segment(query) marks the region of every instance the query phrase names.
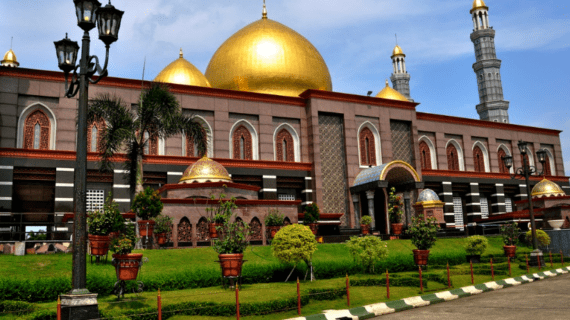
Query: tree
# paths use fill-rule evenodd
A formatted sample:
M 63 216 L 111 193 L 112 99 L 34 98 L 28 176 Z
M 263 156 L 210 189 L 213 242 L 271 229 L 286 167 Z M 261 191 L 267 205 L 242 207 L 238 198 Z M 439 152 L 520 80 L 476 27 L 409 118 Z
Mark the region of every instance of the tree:
M 309 227 L 298 224 L 293 224 L 287 226 L 279 231 L 275 236 L 272 242 L 272 247 L 273 255 L 282 262 L 287 263 L 293 263 L 294 266 L 291 272 L 285 281 L 287 281 L 299 262 L 304 261 L 309 268 L 311 275 L 310 277 L 311 281 L 315 279 L 311 260 L 313 254 L 317 249 L 317 243 L 314 236 Z
M 123 100 L 115 96 L 108 94 L 98 95 L 88 106 L 88 122 L 103 120 L 106 122 L 106 129 L 101 133 L 102 139 L 101 170 L 108 171 L 112 169 L 111 158 L 118 152 L 126 150 L 127 156 L 126 168 L 128 172 L 131 189 L 137 194 L 143 191 L 143 160 L 145 156 L 145 146 L 158 138 L 164 139 L 183 132 L 192 140 L 200 155 L 205 153 L 208 139 L 206 129 L 192 116 L 184 115 L 175 96 L 171 93 L 166 85 L 153 82 L 150 87 L 142 91 L 137 108 L 127 107 Z
M 380 238 L 372 236 L 359 237 L 355 236 L 350 238 L 346 243 L 350 253 L 357 264 L 361 266 L 364 272 L 374 273 L 374 267 L 378 261 L 386 258 L 388 254 L 387 245 L 380 240 Z

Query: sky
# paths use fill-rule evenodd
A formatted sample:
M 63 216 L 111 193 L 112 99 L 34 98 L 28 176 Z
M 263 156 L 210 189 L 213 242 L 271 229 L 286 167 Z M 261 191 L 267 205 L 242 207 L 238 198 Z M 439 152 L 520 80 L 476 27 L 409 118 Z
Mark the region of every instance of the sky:
M 286 0 L 267 0 L 268 17 L 286 25 L 307 38 L 319 51 L 325 60 L 331 73 L 334 91 L 364 95 L 369 91 L 379 92 L 392 71 L 391 54 L 395 44 L 395 34 L 406 56 L 406 68 L 411 77 L 411 97 L 420 104 L 417 111 L 479 119 L 475 107 L 479 102 L 476 79 L 471 65 L 475 62 L 474 49 L 470 37 L 473 27 L 470 11 L 473 0 Z M 510 103 L 510 123 L 562 130 L 561 138 L 566 176 L 570 176 L 570 62 L 570 3 L 566 0 L 487 0 L 490 24 L 496 31 L 495 42 L 498 59 L 502 60 L 501 74 L 504 96 Z M 112 5 L 125 12 L 118 41 L 111 46 L 109 76 L 141 80 L 146 58 L 145 79 L 150 81 L 168 64 L 178 58 L 179 47 L 183 49 L 184 57 L 204 72 L 215 51 L 230 36 L 248 24 L 261 18 L 262 0 L 113 0 Z M 13 48 L 21 67 L 58 71 L 53 41 L 61 40 L 67 31 L 71 39 L 80 42 L 83 32 L 76 25 L 73 0 L 0 0 L 0 53 L 8 51 L 13 36 Z M 92 30 L 91 54 L 104 58 L 104 45 Z

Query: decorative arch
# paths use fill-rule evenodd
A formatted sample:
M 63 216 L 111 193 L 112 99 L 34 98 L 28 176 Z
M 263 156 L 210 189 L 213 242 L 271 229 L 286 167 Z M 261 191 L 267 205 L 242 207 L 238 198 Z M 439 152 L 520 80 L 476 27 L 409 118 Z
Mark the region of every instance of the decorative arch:
M 213 137 L 213 132 L 211 127 L 205 118 L 201 116 L 195 115 L 196 120 L 204 127 L 206 128 L 207 132 L 208 141 L 207 142 L 207 148 L 206 155 L 210 158 L 214 158 Z M 194 143 L 186 134 L 183 134 L 182 144 L 182 148 L 184 156 L 193 157 L 195 156 Z
M 286 226 L 291 224 L 291 222 L 289 218 L 287 217 L 284 218 L 284 224 L 282 225 Z
M 143 139 L 147 141 L 143 149 L 143 153 L 146 155 L 159 155 L 160 144 L 159 141 L 159 137 L 155 135 L 153 136 L 152 137 L 149 131 L 145 131 L 143 134 Z
M 208 241 L 209 237 L 209 228 L 207 220 L 205 217 L 201 217 L 198 222 L 196 226 L 196 231 L 197 241 L 201 242 L 206 241 Z
M 502 158 L 503 157 L 507 156 L 511 156 L 512 154 L 508 147 L 504 144 L 500 144 L 498 147 L 497 151 L 499 166 L 500 173 L 513 173 L 514 171 L 512 166 L 510 170 L 506 167 Z
M 420 145 L 420 158 L 422 162 L 422 169 L 428 169 L 437 170 L 437 156 L 435 147 L 433 143 L 430 138 L 424 135 L 419 139 Z M 422 142 L 424 146 L 422 150 Z M 425 162 L 425 167 L 423 166 Z M 421 151 L 426 151 L 424 152 Z
M 389 178 L 394 175 L 403 176 L 406 172 L 411 175 L 415 182 L 421 182 L 421 179 L 419 175 L 416 171 L 411 165 L 404 161 L 397 160 L 389 163 L 384 166 L 380 174 L 380 180 L 390 180 Z
M 554 159 L 554 157 L 551 151 L 552 150 L 550 150 L 546 148 L 541 148 L 546 152 L 546 156 L 545 160 L 546 160 L 544 168 L 545 175 L 552 176 L 552 175 L 556 175 L 556 169 Z
M 300 153 L 300 141 L 299 136 L 295 129 L 291 125 L 287 123 L 281 123 L 275 130 L 273 135 L 274 151 L 274 160 L 278 161 L 282 161 L 283 157 L 283 148 L 282 144 L 284 140 L 287 141 L 287 161 L 301 162 Z
M 464 165 L 464 160 L 463 151 L 458 142 L 454 139 L 450 139 L 447 143 L 446 148 L 447 159 L 448 165 L 448 170 L 463 171 L 465 170 Z
M 475 171 L 478 172 L 490 172 L 490 166 L 489 157 L 487 149 L 483 143 L 479 141 L 476 141 L 473 146 L 472 148 L 474 161 L 475 165 Z
M 357 132 L 358 142 L 358 150 L 359 164 L 361 168 L 366 168 L 370 166 L 377 166 L 382 164 L 381 145 L 380 135 L 378 129 L 369 121 L 364 121 L 359 127 Z M 366 149 L 366 138 L 368 138 L 369 143 Z M 366 150 L 368 150 L 368 154 L 366 154 Z
M 105 120 L 101 119 L 90 122 L 87 129 L 87 146 L 88 152 L 98 152 L 98 153 L 102 152 L 103 146 L 102 141 L 103 143 L 103 137 L 105 133 L 107 126 Z
M 29 139 L 27 143 L 33 147 L 33 135 L 35 128 L 35 123 L 32 128 L 26 128 L 26 123 L 29 119 L 32 121 L 31 117 L 33 113 L 37 121 L 41 121 L 40 126 L 40 139 L 40 149 L 47 150 L 55 150 L 56 146 L 56 142 L 57 122 L 54 114 L 49 107 L 42 103 L 37 102 L 25 108 L 20 115 L 18 120 L 17 147 L 20 148 L 26 148 L 25 137 Z M 38 111 L 41 113 L 36 113 Z
M 180 221 L 177 228 L 178 230 L 178 244 L 192 242 L 192 225 L 191 225 L 189 220 L 187 217 L 183 217 Z
M 249 224 L 249 228 L 251 233 L 250 240 L 253 241 L 261 241 L 262 239 L 262 225 L 260 221 L 257 217 L 254 217 Z
M 229 142 L 230 140 L 229 148 L 230 154 L 230 158 L 235 159 L 240 159 L 240 147 L 241 139 L 243 139 L 244 159 L 255 160 L 259 160 L 258 149 L 258 136 L 257 132 L 251 123 L 243 119 L 236 122 L 232 127 L 230 131 Z

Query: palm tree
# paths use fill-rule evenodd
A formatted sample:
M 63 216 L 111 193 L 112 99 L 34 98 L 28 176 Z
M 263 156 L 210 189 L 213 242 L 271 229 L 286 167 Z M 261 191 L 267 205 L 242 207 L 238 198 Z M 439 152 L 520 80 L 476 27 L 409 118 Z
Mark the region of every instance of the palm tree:
M 164 84 L 152 83 L 150 87 L 142 92 L 138 107 L 134 108 L 127 107 L 123 100 L 118 97 L 108 94 L 101 94 L 91 101 L 88 108 L 88 122 L 103 120 L 106 122 L 106 128 L 102 133 L 102 150 L 100 168 L 104 171 L 110 171 L 113 167 L 111 159 L 117 152 L 126 151 L 127 155 L 127 161 L 125 165 L 128 172 L 131 189 L 136 195 L 143 190 L 143 160 L 145 156 L 145 147 L 158 138 L 164 139 L 183 132 L 194 141 L 194 145 L 201 156 L 205 153 L 208 139 L 206 129 L 192 116 L 184 115 L 175 97 Z

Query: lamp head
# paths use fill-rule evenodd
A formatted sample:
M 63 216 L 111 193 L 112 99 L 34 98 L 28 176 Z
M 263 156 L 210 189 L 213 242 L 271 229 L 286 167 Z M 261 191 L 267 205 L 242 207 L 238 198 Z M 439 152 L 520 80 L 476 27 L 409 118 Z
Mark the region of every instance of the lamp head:
M 78 52 L 80 47 L 77 42 L 69 40 L 66 33 L 66 37 L 60 41 L 54 42 L 56 49 L 56 53 L 58 60 L 58 65 L 60 69 L 66 73 L 68 73 L 75 68 Z
M 502 161 L 503 161 L 508 170 L 510 170 L 513 164 L 513 157 L 509 155 L 510 156 L 506 156 L 502 157 Z
M 97 0 L 74 0 L 78 25 L 80 27 L 87 32 L 94 28 L 96 23 L 96 17 L 97 11 L 102 4 Z
M 527 143 L 521 140 L 518 142 L 518 146 L 520 153 L 524 156 L 527 152 Z
M 546 154 L 547 156 L 546 150 L 542 149 L 536 152 L 539 161 L 543 166 L 546 161 Z
M 122 18 L 124 12 L 117 9 L 111 5 L 109 0 L 109 4 L 104 7 L 99 8 L 97 12 L 97 20 L 99 32 L 99 39 L 103 41 L 107 46 L 118 40 L 118 36 Z

